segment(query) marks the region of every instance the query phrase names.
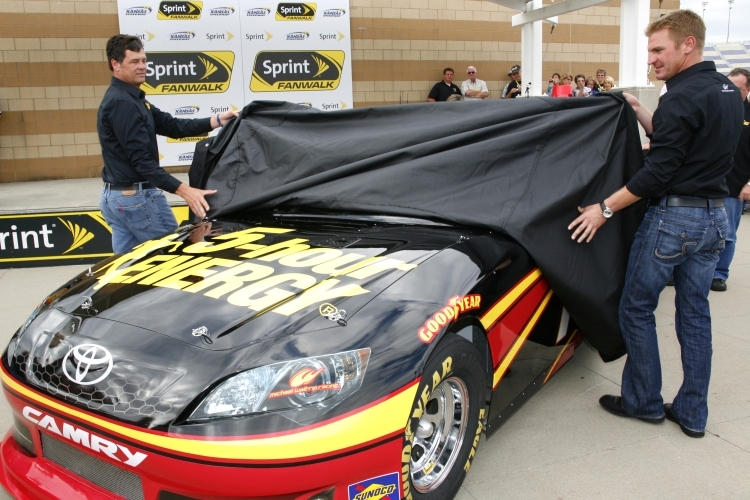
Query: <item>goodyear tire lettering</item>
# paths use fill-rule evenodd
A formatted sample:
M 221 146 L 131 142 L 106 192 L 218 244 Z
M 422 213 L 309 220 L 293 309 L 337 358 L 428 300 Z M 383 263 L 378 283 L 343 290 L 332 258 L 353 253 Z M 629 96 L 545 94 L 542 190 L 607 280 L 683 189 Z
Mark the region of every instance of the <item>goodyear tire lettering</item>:
M 483 429 L 483 421 L 485 413 L 485 408 L 480 409 L 479 420 L 477 429 L 469 456 L 464 467 L 464 471 L 468 472 L 470 468 L 478 446 L 479 444 L 481 433 Z

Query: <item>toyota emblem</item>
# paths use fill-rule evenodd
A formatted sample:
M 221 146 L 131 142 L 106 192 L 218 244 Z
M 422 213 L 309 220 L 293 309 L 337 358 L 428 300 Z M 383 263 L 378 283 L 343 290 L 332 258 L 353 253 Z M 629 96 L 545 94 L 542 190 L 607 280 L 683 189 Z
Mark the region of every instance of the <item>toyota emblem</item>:
M 63 372 L 68 379 L 80 385 L 92 385 L 106 378 L 112 369 L 113 365 L 113 359 L 111 353 L 105 348 L 101 346 L 93 344 L 82 344 L 73 348 L 67 353 L 63 359 Z M 90 371 L 97 372 L 104 367 L 104 372 L 95 379 L 85 380 Z M 71 355 L 73 356 L 72 361 L 76 368 L 72 376 L 69 372 L 67 363 Z

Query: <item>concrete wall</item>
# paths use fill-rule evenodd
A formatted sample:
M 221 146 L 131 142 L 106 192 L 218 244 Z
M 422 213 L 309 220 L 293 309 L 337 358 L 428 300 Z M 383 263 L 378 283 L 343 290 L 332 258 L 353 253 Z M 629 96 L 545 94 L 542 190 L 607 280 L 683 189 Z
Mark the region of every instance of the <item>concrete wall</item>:
M 119 32 L 116 1 L 26 0 L 1 0 L 0 6 L 0 182 L 100 176 L 102 161 L 96 131 L 96 110 L 111 77 L 104 51 L 107 38 Z M 463 0 L 350 0 L 355 107 L 424 101 L 431 86 L 442 78 L 442 67 L 451 66 L 456 70 L 455 82 L 461 83 L 468 65 L 476 65 L 481 79 L 487 81 L 492 98 L 497 98 L 506 82 L 508 69 L 520 60 L 520 28 L 511 27 L 510 19 L 514 12 L 487 1 Z M 544 38 L 546 49 L 543 68 L 545 76 L 555 71 L 594 75 L 598 68 L 605 68 L 617 81 L 619 44 L 619 0 L 560 17 L 552 36 L 546 24 Z M 679 7 L 679 0 L 663 0 L 661 14 Z M 652 19 L 658 16 L 658 0 L 652 0 Z

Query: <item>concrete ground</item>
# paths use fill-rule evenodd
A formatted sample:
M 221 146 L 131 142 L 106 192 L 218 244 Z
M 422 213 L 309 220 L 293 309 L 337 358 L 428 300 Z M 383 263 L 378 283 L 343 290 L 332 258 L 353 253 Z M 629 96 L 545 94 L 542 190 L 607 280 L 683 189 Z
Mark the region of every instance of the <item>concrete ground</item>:
M 612 416 L 599 407 L 598 398 L 604 394 L 619 394 L 623 359 L 606 365 L 591 349 L 582 344 L 572 360 L 497 433 L 488 441 L 482 440 L 475 461 L 458 496 L 458 500 L 530 499 L 535 500 L 603 499 L 750 499 L 750 379 L 747 367 L 750 357 L 750 332 L 744 328 L 750 320 L 750 307 L 745 308 L 750 291 L 750 216 L 745 216 L 745 222 L 740 228 L 738 245 L 727 292 L 710 294 L 713 323 L 714 353 L 709 402 L 710 413 L 705 439 L 687 438 L 671 421 L 653 425 Z M 84 266 L 0 270 L 0 344 L 3 348 L 37 303 L 48 293 L 82 270 Z M 674 332 L 674 289 L 666 288 L 656 314 L 663 369 L 665 401 L 671 401 L 681 382 L 680 350 Z M 6 195 L 19 184 L 0 186 L 0 211 L 25 205 L 10 205 Z M 12 419 L 8 404 L 0 400 L 0 429 L 9 429 Z M 89 199 L 97 200 L 99 182 L 77 181 L 89 184 Z M 67 188 L 82 187 L 74 181 L 52 181 Z M 71 198 L 57 198 L 58 206 L 75 206 L 61 202 Z M 0 490 L 0 500 L 10 498 Z M 50 190 L 58 190 L 61 186 L 51 184 Z M 29 190 L 20 200 L 34 194 Z

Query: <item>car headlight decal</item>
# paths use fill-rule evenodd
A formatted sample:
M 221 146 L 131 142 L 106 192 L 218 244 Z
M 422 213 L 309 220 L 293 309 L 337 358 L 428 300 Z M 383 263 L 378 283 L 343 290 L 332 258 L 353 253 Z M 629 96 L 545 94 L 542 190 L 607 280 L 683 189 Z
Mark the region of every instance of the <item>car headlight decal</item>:
M 336 405 L 355 392 L 361 387 L 370 355 L 370 348 L 366 348 L 339 353 L 317 356 L 267 365 L 242 372 L 229 378 L 214 389 L 198 406 L 192 413 L 188 420 L 195 421 L 285 410 L 312 408 L 330 408 Z

